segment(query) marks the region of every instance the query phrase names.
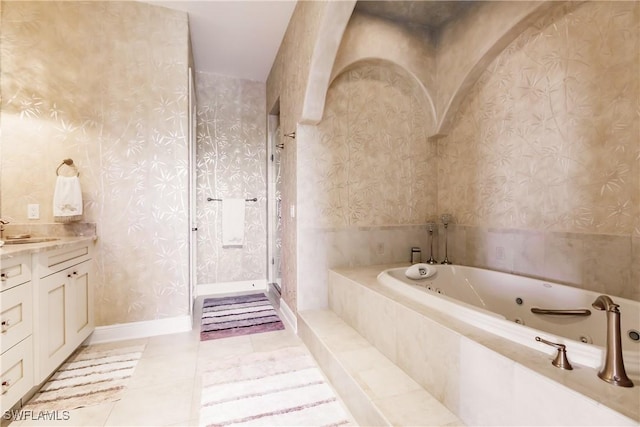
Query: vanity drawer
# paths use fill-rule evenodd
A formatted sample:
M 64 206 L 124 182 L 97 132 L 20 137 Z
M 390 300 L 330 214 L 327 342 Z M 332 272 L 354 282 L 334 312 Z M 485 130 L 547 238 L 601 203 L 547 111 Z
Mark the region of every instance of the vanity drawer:
M 38 254 L 38 276 L 42 278 L 62 270 L 90 259 L 93 244 L 92 240 L 68 245 L 53 250 L 42 252 Z
M 32 337 L 30 336 L 16 345 L 0 356 L 0 361 L 1 371 L 0 378 L 2 384 L 0 398 L 0 406 L 2 413 L 9 409 L 33 387 L 33 374 L 34 370 L 33 361 L 33 348 Z
M 33 301 L 32 282 L 29 282 L 12 288 L 6 291 L 2 292 L 1 301 L 0 317 L 1 323 L 1 352 L 3 353 L 28 336 L 32 334 L 33 328 Z
M 30 254 L 25 254 L 0 260 L 0 275 L 1 291 L 4 291 L 13 287 L 29 281 L 31 278 L 31 258 Z

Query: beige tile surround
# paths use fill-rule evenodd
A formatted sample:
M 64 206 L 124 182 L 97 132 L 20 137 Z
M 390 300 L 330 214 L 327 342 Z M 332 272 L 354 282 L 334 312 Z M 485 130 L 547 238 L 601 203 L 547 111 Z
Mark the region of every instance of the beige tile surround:
M 464 425 L 457 417 L 433 396 L 425 390 L 353 329 L 329 310 L 312 310 L 299 312 L 298 333 L 361 426 L 443 426 Z
M 449 228 L 448 257 L 453 263 L 483 268 L 552 281 L 583 289 L 640 301 L 640 264 L 637 257 L 640 252 L 640 239 L 629 235 L 605 234 L 482 227 L 453 224 Z M 444 259 L 444 231 L 441 224 L 438 231 L 438 261 Z
M 363 337 L 468 425 L 636 425 L 640 419 L 640 387 L 628 389 L 612 386 L 597 378 L 595 370 L 574 365 L 574 371 L 561 371 L 550 364 L 551 357 L 510 342 L 441 313 L 431 310 L 377 285 L 376 276 L 385 266 L 334 270 L 329 273 L 329 303 L 332 310 Z
M 583 289 L 640 301 L 640 239 L 627 235 L 557 232 L 550 231 L 480 227 L 452 224 L 448 231 L 448 259 L 456 264 L 482 268 L 551 281 Z M 373 227 L 319 228 L 300 229 L 298 238 L 307 243 L 298 250 L 298 265 L 303 277 L 298 291 L 300 307 L 304 310 L 324 308 L 328 307 L 328 269 L 342 267 L 354 267 L 390 263 L 410 262 L 410 247 L 421 247 L 422 261 L 426 261 L 430 256 L 428 228 L 425 224 Z M 434 258 L 440 263 L 444 258 L 444 230 L 442 224 L 438 224 L 434 231 Z

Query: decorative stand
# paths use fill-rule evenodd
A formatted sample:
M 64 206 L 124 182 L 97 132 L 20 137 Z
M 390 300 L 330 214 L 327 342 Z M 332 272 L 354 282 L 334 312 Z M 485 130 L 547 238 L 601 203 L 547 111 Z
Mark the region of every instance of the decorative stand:
M 445 255 L 444 259 L 441 264 L 452 264 L 448 259 L 448 226 L 451 221 L 452 218 L 450 214 L 445 214 L 441 215 L 441 220 L 444 226 L 445 251 Z
M 437 264 L 437 261 L 434 259 L 433 254 L 433 229 L 435 224 L 434 223 L 430 223 L 428 224 L 429 230 L 430 250 L 430 256 L 429 258 L 426 262 L 429 264 Z

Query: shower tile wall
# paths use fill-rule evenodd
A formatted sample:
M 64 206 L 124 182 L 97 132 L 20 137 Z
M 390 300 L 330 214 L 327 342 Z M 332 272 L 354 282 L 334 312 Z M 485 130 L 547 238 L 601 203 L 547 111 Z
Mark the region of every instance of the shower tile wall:
M 1 62 L 2 106 L 2 159 L 1 170 L 2 216 L 12 217 L 14 223 L 45 224 L 53 221 L 51 205 L 56 168 L 64 158 L 72 158 L 79 169 L 85 204 L 84 221 L 97 223 L 98 242 L 94 261 L 96 288 L 96 323 L 105 325 L 188 315 L 187 204 L 187 139 L 188 24 L 186 14 L 138 2 L 2 2 Z M 41 220 L 26 220 L 27 203 L 40 203 Z
M 197 260 L 197 284 L 252 280 L 263 280 L 266 276 L 266 141 L 265 83 L 257 82 L 208 73 L 198 72 L 196 76 L 197 98 L 197 219 L 198 225 Z M 206 197 L 219 198 L 258 198 L 257 202 L 246 202 L 245 219 L 245 243 L 241 248 L 231 247 L 222 247 L 222 202 L 206 202 Z

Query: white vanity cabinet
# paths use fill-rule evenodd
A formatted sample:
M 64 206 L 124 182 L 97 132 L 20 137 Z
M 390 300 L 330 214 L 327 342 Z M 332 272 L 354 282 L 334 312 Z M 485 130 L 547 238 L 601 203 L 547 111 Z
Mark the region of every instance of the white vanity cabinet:
M 31 255 L 25 254 L 13 257 L 5 258 L 0 261 L 0 318 L 1 322 L 0 345 L 1 349 L 0 364 L 1 391 L 0 398 L 0 407 L 3 413 L 13 405 L 34 386 L 33 338 L 33 286 L 31 274 Z
M 0 299 L 2 327 L 0 338 L 1 355 L 0 364 L 2 387 L 0 398 L 0 410 L 4 413 L 32 392 L 56 370 L 81 344 L 94 330 L 94 310 L 91 260 L 94 242 L 92 238 L 79 238 L 68 241 L 58 241 L 48 246 L 36 246 L 32 249 L 15 247 L 3 251 L 0 263 Z
M 36 269 L 40 278 L 35 295 L 38 321 L 36 331 L 35 353 L 36 357 L 36 384 L 44 381 L 94 330 L 94 312 L 91 264 L 91 241 L 38 254 Z
M 31 255 L 25 254 L 15 256 L 0 260 L 0 291 L 4 292 L 4 291 L 27 282 L 31 280 Z

